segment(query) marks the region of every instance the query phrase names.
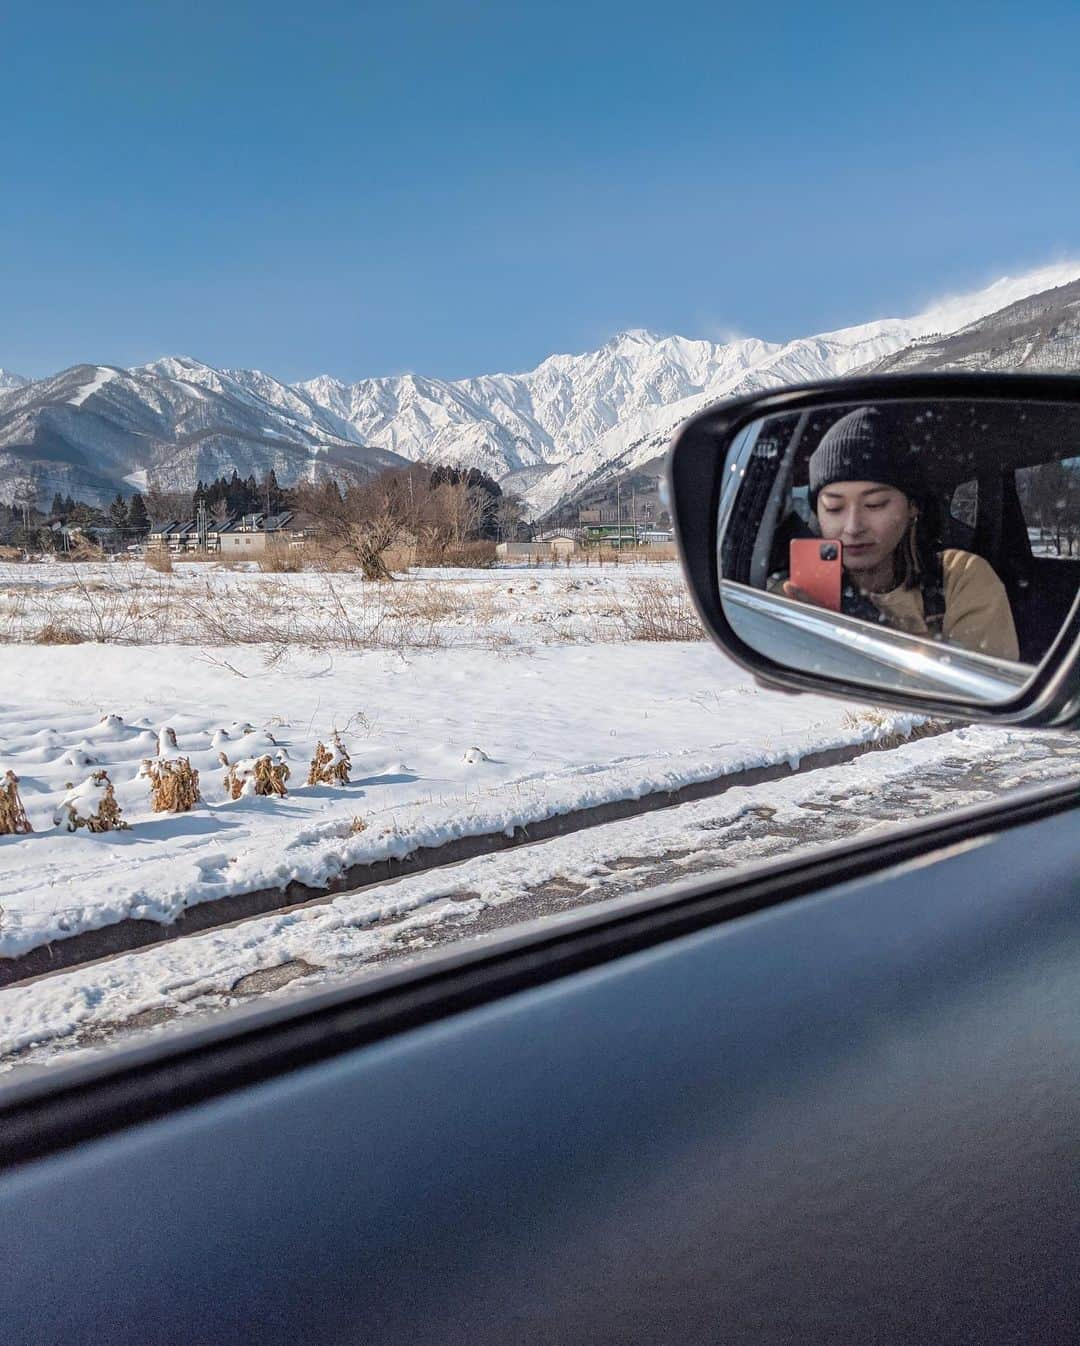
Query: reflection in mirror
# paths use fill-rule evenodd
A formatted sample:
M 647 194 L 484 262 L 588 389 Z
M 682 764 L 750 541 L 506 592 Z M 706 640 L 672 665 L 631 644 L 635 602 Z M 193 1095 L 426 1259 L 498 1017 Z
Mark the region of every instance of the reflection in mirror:
M 742 428 L 728 450 L 719 508 L 718 565 L 725 616 L 746 644 L 786 667 L 827 674 L 875 687 L 990 703 L 1014 697 L 1056 640 L 1080 590 L 1080 409 L 1069 404 L 949 399 L 846 403 L 762 417 Z

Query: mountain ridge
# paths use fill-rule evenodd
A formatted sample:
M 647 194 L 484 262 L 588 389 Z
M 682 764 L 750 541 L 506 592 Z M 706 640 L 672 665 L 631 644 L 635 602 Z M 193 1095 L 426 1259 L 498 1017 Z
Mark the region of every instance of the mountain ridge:
M 221 471 L 262 472 L 272 466 L 283 484 L 304 477 L 358 475 L 417 459 L 479 468 L 523 493 L 533 516 L 543 516 L 584 488 L 656 463 L 681 421 L 717 400 L 769 388 L 883 368 L 917 345 L 921 352 L 1014 305 L 1032 304 L 1038 322 L 1039 296 L 1080 281 L 1080 263 L 1062 263 L 999 280 L 979 291 L 945 298 L 909 318 L 884 318 L 779 343 L 744 336 L 728 342 L 656 334 L 640 327 L 619 332 L 594 351 L 552 354 L 531 370 L 444 380 L 415 373 L 346 382 L 324 375 L 290 384 L 257 369 L 221 369 L 187 356 L 167 356 L 130 369 L 82 364 L 49 377 L 0 388 L 0 500 L 31 488 L 42 501 L 58 490 L 101 501 L 147 483 L 185 491 Z

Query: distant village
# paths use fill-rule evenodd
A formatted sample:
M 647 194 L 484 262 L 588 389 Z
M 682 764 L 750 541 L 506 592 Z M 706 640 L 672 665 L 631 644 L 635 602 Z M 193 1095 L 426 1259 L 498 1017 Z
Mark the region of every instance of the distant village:
M 395 542 L 488 542 L 494 558 L 560 559 L 591 548 L 654 548 L 672 545 L 671 519 L 661 505 L 658 478 L 638 479 L 644 489 L 622 491 L 617 485 L 611 498 L 559 510 L 558 516 L 539 522 L 524 520 L 524 504 L 480 471 L 418 465 L 341 488 L 336 481 L 282 488 L 271 470 L 260 479 L 236 474 L 198 485 L 191 493 L 153 489 L 119 494 L 105 507 L 56 493 L 47 512 L 25 498 L 0 507 L 0 545 L 8 552 L 46 552 L 73 559 L 88 553 L 166 553 L 173 555 L 217 553 L 235 560 L 255 559 L 272 548 L 300 548 L 330 532 L 361 529 L 368 517 L 395 517 Z
M 563 558 L 583 550 L 669 547 L 674 543 L 670 517 L 661 505 L 658 478 L 645 479 L 642 491 L 614 489 L 614 496 L 575 507 L 563 507 L 550 520 L 527 521 L 519 497 L 503 493 L 493 479 L 478 471 L 416 465 L 341 488 L 335 481 L 281 488 L 272 469 L 260 479 L 223 476 L 188 493 L 154 489 L 117 496 L 106 508 L 56 493 L 47 512 L 25 499 L 0 507 L 0 546 L 9 552 L 44 552 L 75 559 L 87 553 L 219 554 L 230 559 L 256 559 L 270 548 L 294 550 L 334 532 L 355 531 L 381 517 L 394 519 L 394 544 L 420 545 L 429 553 L 433 544 L 489 543 L 493 558 Z

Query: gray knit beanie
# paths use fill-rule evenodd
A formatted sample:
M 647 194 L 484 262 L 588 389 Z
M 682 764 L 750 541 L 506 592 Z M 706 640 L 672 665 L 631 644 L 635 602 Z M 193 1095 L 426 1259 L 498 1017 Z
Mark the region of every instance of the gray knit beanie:
M 809 460 L 809 503 L 816 510 L 818 492 L 826 486 L 839 481 L 872 481 L 895 487 L 909 497 L 918 500 L 925 494 L 925 484 L 918 460 L 899 426 L 892 424 L 878 407 L 864 406 L 847 413 L 827 430 Z

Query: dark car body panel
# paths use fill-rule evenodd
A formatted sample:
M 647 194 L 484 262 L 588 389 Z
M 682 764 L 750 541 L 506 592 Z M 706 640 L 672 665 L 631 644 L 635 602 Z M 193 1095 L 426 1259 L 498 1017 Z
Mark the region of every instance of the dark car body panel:
M 931 850 L 870 874 L 659 943 L 179 1110 L 11 1167 L 0 1178 L 0 1264 L 4 1269 L 4 1342 L 385 1342 L 390 1343 L 1035 1342 L 1074 1340 L 1080 1307 L 1077 1285 L 1080 1050 L 1080 829 L 1075 808 Z

